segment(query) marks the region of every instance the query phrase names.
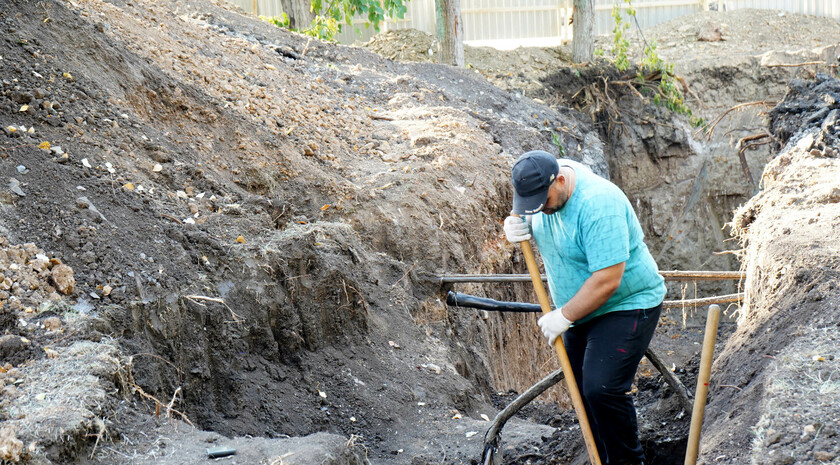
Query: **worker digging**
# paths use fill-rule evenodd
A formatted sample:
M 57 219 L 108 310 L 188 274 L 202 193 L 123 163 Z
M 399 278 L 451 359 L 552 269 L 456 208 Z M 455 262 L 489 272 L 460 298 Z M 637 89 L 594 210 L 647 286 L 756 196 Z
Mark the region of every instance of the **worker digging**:
M 557 308 L 540 318 L 538 323 L 550 346 L 562 335 L 574 375 L 583 398 L 600 458 L 608 465 L 638 465 L 644 463 L 644 453 L 638 437 L 636 413 L 629 391 L 637 369 L 657 326 L 666 289 L 655 262 L 644 242 L 644 235 L 632 206 L 618 187 L 595 174 L 582 164 L 569 160 L 559 160 L 545 151 L 531 151 L 520 156 L 511 170 L 514 193 L 512 214 L 504 222 L 506 238 L 513 243 L 528 241 L 533 236 L 542 256 L 552 298 Z

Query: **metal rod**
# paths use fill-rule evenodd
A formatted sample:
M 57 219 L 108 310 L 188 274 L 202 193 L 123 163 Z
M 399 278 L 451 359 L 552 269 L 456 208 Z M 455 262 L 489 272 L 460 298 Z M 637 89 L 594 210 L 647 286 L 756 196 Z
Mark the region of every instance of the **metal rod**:
M 531 282 L 531 277 L 527 274 L 450 274 L 452 275 L 434 276 L 429 276 L 428 280 L 438 282 L 441 284 L 452 283 L 481 283 L 504 282 Z M 700 281 L 723 280 L 739 280 L 745 278 L 745 273 L 738 271 L 659 271 L 660 275 L 668 281 Z M 542 281 L 546 281 L 546 275 L 540 275 Z
M 744 298 L 744 293 L 736 293 L 738 294 L 733 294 L 709 297 L 705 298 L 680 300 L 668 301 L 663 301 L 663 308 L 693 307 L 698 306 L 702 306 L 716 304 L 741 302 Z

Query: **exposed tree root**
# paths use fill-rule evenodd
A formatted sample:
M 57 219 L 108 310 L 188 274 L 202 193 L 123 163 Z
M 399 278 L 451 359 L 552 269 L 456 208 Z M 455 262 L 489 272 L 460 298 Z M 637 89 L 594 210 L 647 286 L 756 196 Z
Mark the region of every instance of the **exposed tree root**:
M 556 370 L 532 386 L 516 398 L 501 411 L 496 416 L 485 434 L 482 461 L 483 465 L 502 465 L 501 442 L 501 430 L 509 419 L 525 406 L 548 389 L 558 383 L 565 378 L 563 370 Z M 693 401 L 689 392 L 676 376 L 671 373 L 663 361 L 652 349 L 648 348 L 644 355 L 660 373 L 665 381 L 675 392 L 679 398 L 681 406 L 687 411 L 691 411 L 693 407 Z
M 711 137 L 716 127 L 724 117 L 733 111 L 742 109 L 749 106 L 762 105 L 769 108 L 775 107 L 778 102 L 776 102 L 765 100 L 748 102 L 736 105 L 726 110 L 709 123 L 699 128 L 694 134 L 695 137 L 702 132 L 707 136 L 707 140 L 711 140 Z
M 759 146 L 774 142 L 778 145 L 779 141 L 769 132 L 765 129 L 763 133 L 747 136 L 739 140 L 738 144 L 739 150 L 739 158 L 745 176 L 750 183 L 754 190 L 757 189 L 757 185 L 752 175 L 746 160 L 745 153 L 746 149 L 754 150 Z

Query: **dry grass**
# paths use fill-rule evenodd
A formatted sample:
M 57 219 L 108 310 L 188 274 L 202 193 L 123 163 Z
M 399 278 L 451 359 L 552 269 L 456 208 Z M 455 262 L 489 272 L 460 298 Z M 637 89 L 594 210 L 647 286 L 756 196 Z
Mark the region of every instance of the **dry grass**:
M 19 368 L 24 382 L 18 385 L 16 395 L 5 396 L 4 405 L 9 420 L 3 422 L 2 427 L 12 427 L 32 455 L 39 456 L 47 447 L 57 446 L 59 450 L 74 448 L 91 437 L 96 437 L 97 444 L 106 432 L 105 424 L 100 417 L 109 396 L 108 390 L 115 388 L 111 383 L 118 379 L 121 363 L 118 350 L 113 341 L 105 340 L 99 343 L 80 341 L 68 347 L 54 349 L 59 355 L 55 358 L 46 358 Z

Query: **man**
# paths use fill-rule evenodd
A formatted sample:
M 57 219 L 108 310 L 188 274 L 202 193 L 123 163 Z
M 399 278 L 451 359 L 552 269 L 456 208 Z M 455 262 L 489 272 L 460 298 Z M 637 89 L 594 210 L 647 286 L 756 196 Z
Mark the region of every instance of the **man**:
M 532 151 L 522 155 L 511 170 L 514 190 L 513 214 L 528 217 L 509 216 L 504 223 L 506 238 L 513 243 L 529 240 L 533 236 L 542 257 L 552 299 L 557 308 L 539 319 L 539 326 L 551 345 L 561 333 L 585 405 L 602 462 L 609 465 L 642 464 L 645 458 L 638 436 L 636 412 L 629 392 L 638 365 L 651 340 L 660 315 L 665 286 L 656 264 L 644 242 L 644 235 L 632 206 L 621 190 L 580 163 L 555 157 L 544 151 Z

